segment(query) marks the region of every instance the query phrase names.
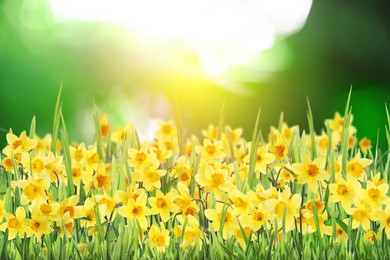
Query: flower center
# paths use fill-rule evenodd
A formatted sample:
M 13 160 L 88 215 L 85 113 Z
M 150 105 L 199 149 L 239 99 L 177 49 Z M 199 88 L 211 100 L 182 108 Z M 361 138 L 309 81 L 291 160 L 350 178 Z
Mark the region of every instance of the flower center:
M 314 177 L 319 173 L 319 169 L 316 165 L 312 164 L 309 164 L 307 170 L 307 174 L 312 177 Z
M 208 155 L 211 156 L 215 154 L 217 150 L 215 146 L 213 145 L 209 145 L 205 148 Z
M 211 179 L 212 177 L 212 183 L 213 187 L 217 187 L 225 182 L 225 180 L 224 175 L 223 175 L 219 173 L 214 173 L 216 174 L 212 174 Z
M 156 201 L 157 207 L 161 208 L 165 208 L 167 205 L 166 201 L 164 200 L 166 199 L 161 198 L 157 198 L 157 203 Z
M 31 184 L 29 184 L 24 190 L 24 192 L 26 196 L 29 200 L 33 200 L 39 195 L 40 189 L 38 186 Z
M 262 213 L 261 212 L 257 212 L 254 216 L 254 219 L 257 221 L 262 221 L 264 217 Z
M 42 204 L 40 207 L 41 212 L 45 215 L 46 215 L 46 216 L 50 214 L 52 210 L 52 207 L 50 205 L 46 204 Z
M 88 159 L 88 163 L 91 164 L 95 164 L 99 163 L 100 157 L 99 159 L 99 155 L 95 153 L 96 154 L 94 154 L 90 157 Z
M 184 214 L 186 215 L 190 215 L 195 216 L 195 215 L 196 212 L 194 208 L 188 208 L 185 212 Z
M 337 189 L 337 193 L 342 196 L 344 196 L 348 194 L 348 187 L 347 189 L 346 185 L 342 184 L 339 184 Z
M 274 146 L 273 151 L 274 155 L 278 158 L 279 158 L 279 159 L 284 157 L 284 152 L 286 148 L 284 145 L 276 145 L 278 146 Z
M 138 206 L 134 208 L 133 211 L 132 211 L 135 216 L 141 216 L 143 212 L 143 211 L 142 207 Z
M 41 225 L 42 224 L 38 221 L 33 221 L 31 225 L 31 229 L 35 230 L 33 231 L 38 231 L 40 229 Z
M 160 235 L 158 235 L 156 239 L 156 243 L 158 247 L 161 247 L 165 245 L 165 240 L 164 236 Z
M 348 170 L 352 176 L 356 177 L 360 177 L 361 176 L 363 172 L 363 168 L 361 164 L 357 162 L 354 163 L 348 166 Z
M 18 148 L 20 146 L 22 146 L 23 142 L 22 140 L 16 140 L 12 145 L 12 147 L 14 150 Z
M 282 218 L 284 213 L 285 208 L 287 205 L 283 202 L 278 202 L 275 207 L 275 214 L 279 217 L 277 218 Z
M 34 172 L 38 173 L 42 172 L 43 168 L 44 170 L 44 165 L 42 161 L 38 159 L 34 161 L 32 165 L 33 171 L 34 169 Z
M 82 160 L 83 156 L 82 151 L 78 149 L 76 151 L 75 149 L 74 156 L 75 160 L 78 161 Z
M 72 175 L 73 177 L 77 177 L 81 176 L 81 169 L 79 168 L 72 168 Z
M 164 124 L 162 127 L 162 132 L 166 135 L 170 135 L 172 133 L 173 129 L 173 128 L 172 126 L 168 124 Z
M 8 221 L 7 226 L 8 224 L 8 228 L 20 229 L 19 228 L 21 227 L 21 223 L 14 217 L 15 218 L 10 218 Z
M 63 214 L 66 214 L 64 213 L 69 212 L 70 216 L 71 219 L 74 215 L 74 208 L 70 206 L 66 206 L 63 210 Z
M 142 152 L 143 153 L 137 153 L 135 159 L 138 163 L 141 163 L 145 161 L 146 159 L 146 154 Z
M 151 182 L 156 182 L 160 180 L 160 177 L 157 172 L 148 172 L 148 173 L 147 175 Z
M 245 203 L 241 198 L 237 198 L 234 202 L 234 205 L 237 207 L 242 207 L 246 204 Z
M 359 222 L 363 221 L 367 216 L 367 212 L 362 210 L 357 210 L 353 215 L 355 220 Z
M 368 192 L 368 196 L 373 200 L 378 200 L 376 199 L 380 198 L 380 192 L 379 190 L 375 188 L 376 189 L 370 189 Z
M 99 188 L 103 188 L 106 185 L 110 183 L 110 177 L 108 176 L 100 175 L 96 177 L 97 183 L 98 181 L 98 186 Z

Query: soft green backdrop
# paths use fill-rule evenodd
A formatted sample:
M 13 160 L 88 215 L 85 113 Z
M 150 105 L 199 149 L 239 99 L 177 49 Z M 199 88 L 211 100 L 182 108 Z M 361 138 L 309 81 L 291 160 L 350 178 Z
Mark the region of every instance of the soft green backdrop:
M 37 118 L 37 132 L 41 135 L 51 130 L 55 100 L 61 81 L 63 86 L 63 109 L 71 136 L 78 140 L 92 140 L 93 127 L 92 114 L 93 100 L 97 103 L 101 111 L 108 112 L 112 121 L 123 123 L 127 121 L 141 121 L 145 118 L 156 117 L 169 118 L 172 114 L 172 103 L 176 92 L 184 122 L 189 132 L 197 134 L 210 123 L 217 124 L 221 106 L 225 102 L 226 122 L 234 127 L 243 126 L 246 137 L 250 136 L 258 109 L 261 106 L 261 126 L 267 134 L 270 125 L 277 125 L 280 112 L 284 111 L 285 119 L 290 125 L 298 124 L 307 129 L 306 107 L 306 95 L 310 100 L 315 118 L 315 127 L 319 134 L 325 119 L 333 117 L 335 111 L 343 111 L 349 88 L 353 86 L 352 106 L 359 139 L 365 136 L 375 140 L 378 132 L 380 145 L 385 148 L 384 126 L 386 122 L 385 104 L 390 102 L 390 19 L 385 10 L 390 10 L 390 4 L 377 1 L 331 1 L 314 1 L 306 26 L 299 32 L 279 41 L 273 48 L 265 52 L 266 61 L 283 60 L 283 66 L 268 77 L 254 82 L 240 82 L 248 93 L 230 91 L 213 79 L 188 73 L 175 66 L 169 55 L 174 52 L 168 46 L 142 42 L 114 27 L 102 24 L 74 22 L 52 25 L 50 16 L 44 8 L 37 9 L 32 17 L 20 17 L 20 9 L 23 1 L 0 1 L 0 147 L 5 145 L 5 134 L 10 127 L 16 133 L 29 128 L 31 119 L 35 114 Z M 197 61 L 191 54 L 184 58 Z M 162 58 L 157 54 L 168 53 Z

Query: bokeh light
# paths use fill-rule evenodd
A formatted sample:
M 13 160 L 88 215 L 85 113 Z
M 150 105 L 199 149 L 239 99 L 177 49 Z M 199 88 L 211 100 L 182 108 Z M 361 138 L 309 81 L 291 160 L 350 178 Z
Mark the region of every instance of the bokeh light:
M 296 1 L 280 0 L 275 1 L 257 0 L 240 1 L 236 0 L 202 0 L 198 1 L 192 0 L 183 1 L 173 0 L 158 1 L 152 0 L 144 1 L 81 1 L 53 0 L 49 4 L 55 19 L 60 22 L 69 21 L 103 22 L 117 25 L 127 29 L 132 33 L 144 39 L 166 42 L 166 41 L 177 42 L 185 49 L 198 55 L 202 68 L 207 74 L 216 75 L 225 73 L 234 65 L 248 66 L 254 63 L 259 53 L 272 47 L 277 39 L 297 31 L 304 25 L 311 6 L 311 0 L 300 0 Z

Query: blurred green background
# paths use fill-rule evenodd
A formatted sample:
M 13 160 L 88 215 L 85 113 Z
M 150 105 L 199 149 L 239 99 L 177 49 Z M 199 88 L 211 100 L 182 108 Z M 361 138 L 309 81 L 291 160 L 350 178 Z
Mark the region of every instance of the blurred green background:
M 387 12 L 390 8 L 389 1 L 339 1 L 333 0 L 313 2 L 304 27 L 287 36 L 278 38 L 272 47 L 259 53 L 259 61 L 243 66 L 237 66 L 222 75 L 202 73 L 199 53 L 187 49 L 176 42 L 138 37 L 135 33 L 104 21 L 56 20 L 47 1 L 19 1 L 1 0 L 0 8 L 0 146 L 5 146 L 5 135 L 10 127 L 17 133 L 29 129 L 31 118 L 35 115 L 37 119 L 37 132 L 40 136 L 51 131 L 55 101 L 61 82 L 63 87 L 62 97 L 64 114 L 71 137 L 78 141 L 84 140 L 92 141 L 93 129 L 93 101 L 99 106 L 100 112 L 107 112 L 112 123 L 123 124 L 128 121 L 145 131 L 150 130 L 150 119 L 155 118 L 167 119 L 173 117 L 174 96 L 177 95 L 180 109 L 187 132 L 197 134 L 210 123 L 217 124 L 221 106 L 225 102 L 225 122 L 234 127 L 242 126 L 246 137 L 250 137 L 259 106 L 261 109 L 261 126 L 266 134 L 272 124 L 276 126 L 281 110 L 288 125 L 298 124 L 307 130 L 306 97 L 309 97 L 314 115 L 316 129 L 319 134 L 325 119 L 334 117 L 335 111 L 343 112 L 349 89 L 353 87 L 352 101 L 354 121 L 359 139 L 366 136 L 375 141 L 378 131 L 380 145 L 385 148 L 384 126 L 386 122 L 385 104 L 390 102 L 390 17 Z M 91 2 L 91 11 L 96 6 Z

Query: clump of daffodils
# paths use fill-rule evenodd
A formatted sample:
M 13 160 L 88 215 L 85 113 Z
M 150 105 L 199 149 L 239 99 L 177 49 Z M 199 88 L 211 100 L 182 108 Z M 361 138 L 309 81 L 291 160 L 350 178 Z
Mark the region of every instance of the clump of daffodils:
M 376 239 L 390 239 L 390 205 L 388 180 L 373 163 L 371 142 L 366 137 L 358 141 L 356 128 L 352 125 L 352 116 L 346 126 L 345 119 L 337 112 L 334 118 L 326 121 L 327 130 L 318 135 L 309 136 L 300 132 L 298 126 L 289 126 L 282 121 L 278 128 L 272 127 L 268 138 L 256 138 L 248 142 L 242 136 L 243 129 L 210 125 L 199 137 L 193 135 L 185 138 L 173 121 L 159 122 L 153 140 L 140 142 L 136 130 L 129 124 L 125 126 L 110 126 L 107 114 L 103 115 L 97 125 L 96 143 L 91 144 L 61 141 L 53 145 L 53 136 L 49 134 L 42 138 L 24 131 L 18 135 L 11 133 L 6 135 L 8 145 L 2 151 L 1 161 L 2 177 L 6 184 L 2 186 L 0 204 L 0 230 L 9 240 L 33 238 L 40 240 L 46 236 L 73 238 L 77 235 L 79 252 L 89 252 L 85 241 L 96 236 L 101 236 L 115 243 L 120 229 L 123 233 L 134 228 L 138 232 L 141 244 L 147 243 L 158 252 L 163 252 L 171 245 L 178 246 L 186 250 L 190 248 L 201 248 L 203 243 L 210 243 L 211 234 L 219 233 L 224 240 L 234 239 L 242 248 L 259 238 L 259 234 L 275 234 L 280 242 L 293 231 L 305 235 L 315 232 L 336 242 L 347 241 L 352 230 L 360 230 L 371 244 Z M 87 237 L 80 240 L 80 234 Z

